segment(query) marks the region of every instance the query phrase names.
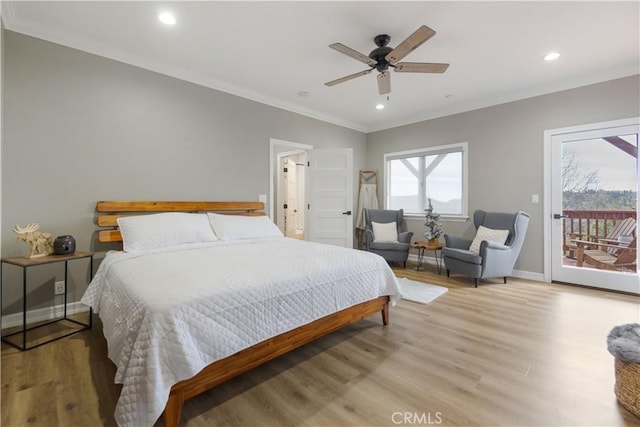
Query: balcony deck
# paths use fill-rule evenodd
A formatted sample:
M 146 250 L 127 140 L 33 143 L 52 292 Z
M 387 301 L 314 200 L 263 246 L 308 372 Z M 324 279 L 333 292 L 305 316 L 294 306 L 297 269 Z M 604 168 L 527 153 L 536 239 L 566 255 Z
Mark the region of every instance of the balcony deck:
M 627 218 L 634 218 L 637 222 L 637 212 L 634 210 L 563 210 L 564 222 L 563 246 L 565 255 L 563 259 L 563 265 L 568 266 L 576 266 L 576 260 L 568 255 L 571 255 L 570 240 L 575 239 L 590 241 L 597 241 L 597 239 L 606 237 L 617 223 Z M 595 268 L 585 263 L 582 268 Z M 633 235 L 637 237 L 637 228 Z

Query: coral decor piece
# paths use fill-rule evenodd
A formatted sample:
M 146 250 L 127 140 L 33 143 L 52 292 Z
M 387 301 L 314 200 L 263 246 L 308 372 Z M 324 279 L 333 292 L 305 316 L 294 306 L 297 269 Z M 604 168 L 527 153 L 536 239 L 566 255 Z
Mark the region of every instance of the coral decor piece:
M 428 240 L 430 244 L 437 244 L 439 238 L 443 232 L 443 228 L 439 221 L 440 215 L 433 212 L 433 208 L 431 203 L 431 199 L 428 199 L 429 205 L 427 210 L 426 208 L 426 220 L 425 225 L 427 229 L 424 233 L 424 237 Z
M 46 256 L 53 252 L 53 234 L 40 232 L 38 231 L 39 225 L 35 223 L 28 224 L 23 228 L 17 225 L 12 230 L 17 234 L 17 238 L 30 244 L 30 249 L 26 256 L 28 258 L 34 258 Z

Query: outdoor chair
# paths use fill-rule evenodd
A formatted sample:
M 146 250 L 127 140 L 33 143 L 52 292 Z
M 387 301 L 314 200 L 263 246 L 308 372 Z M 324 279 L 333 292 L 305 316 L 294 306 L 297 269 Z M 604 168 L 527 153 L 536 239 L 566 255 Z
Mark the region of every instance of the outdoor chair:
M 576 267 L 583 267 L 585 263 L 599 269 L 619 271 L 637 271 L 637 254 L 636 237 L 627 245 L 622 243 L 612 244 L 599 244 L 599 249 L 586 249 L 582 246 L 578 246 L 577 251 L 577 258 Z M 612 250 L 613 254 L 608 251 Z
M 598 244 L 609 244 L 614 246 L 606 249 L 607 252 L 613 255 L 616 250 L 615 246 L 623 236 L 633 237 L 636 231 L 637 223 L 635 219 L 631 217 L 629 217 L 616 223 L 607 234 L 605 237 L 600 237 L 594 236 L 587 240 L 580 239 L 574 234 L 570 235 L 565 248 L 568 252 L 568 258 L 573 258 L 575 260 L 578 247 L 582 247 L 586 250 L 597 249 L 600 245 Z

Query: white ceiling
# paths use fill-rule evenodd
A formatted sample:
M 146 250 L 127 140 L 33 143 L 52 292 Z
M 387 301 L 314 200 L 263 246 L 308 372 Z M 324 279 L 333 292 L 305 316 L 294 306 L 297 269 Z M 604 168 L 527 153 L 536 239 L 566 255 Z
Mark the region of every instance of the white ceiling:
M 7 29 L 83 50 L 361 131 L 368 132 L 640 73 L 640 2 L 428 2 L 148 2 L 62 2 L 2 1 L 2 18 Z M 324 86 L 324 82 L 367 69 L 366 65 L 327 47 L 331 43 L 340 42 L 367 55 L 374 48 L 373 37 L 384 32 L 392 37 L 390 44 L 393 48 L 422 24 L 432 27 L 438 34 L 403 59 L 412 62 L 445 62 L 451 64 L 445 74 L 424 74 L 392 73 L 392 90 L 389 101 L 377 94 L 376 72 L 333 87 Z M 160 11 L 170 11 L 176 16 L 177 24 L 169 28 L 157 20 Z M 563 55 L 555 62 L 544 62 L 541 57 L 554 49 Z M 383 111 L 375 110 L 374 105 L 383 100 L 388 105 Z M 300 97 L 300 91 L 308 92 L 308 96 Z

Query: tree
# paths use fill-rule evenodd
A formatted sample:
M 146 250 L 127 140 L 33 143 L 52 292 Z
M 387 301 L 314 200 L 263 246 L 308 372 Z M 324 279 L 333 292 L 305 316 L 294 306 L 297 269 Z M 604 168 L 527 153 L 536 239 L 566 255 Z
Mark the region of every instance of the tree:
M 431 203 L 431 199 L 429 197 L 428 201 L 429 205 L 426 211 L 425 219 L 426 219 L 425 225 L 428 229 L 424 232 L 424 236 L 427 240 L 438 239 L 443 232 L 443 228 L 439 221 L 440 215 L 433 212 L 433 208 Z
M 579 164 L 575 150 L 568 147 L 564 147 L 562 155 L 562 189 L 563 193 L 568 192 L 580 193 L 592 190 L 597 190 L 597 185 L 599 181 L 598 172 L 597 170 L 587 170 Z

